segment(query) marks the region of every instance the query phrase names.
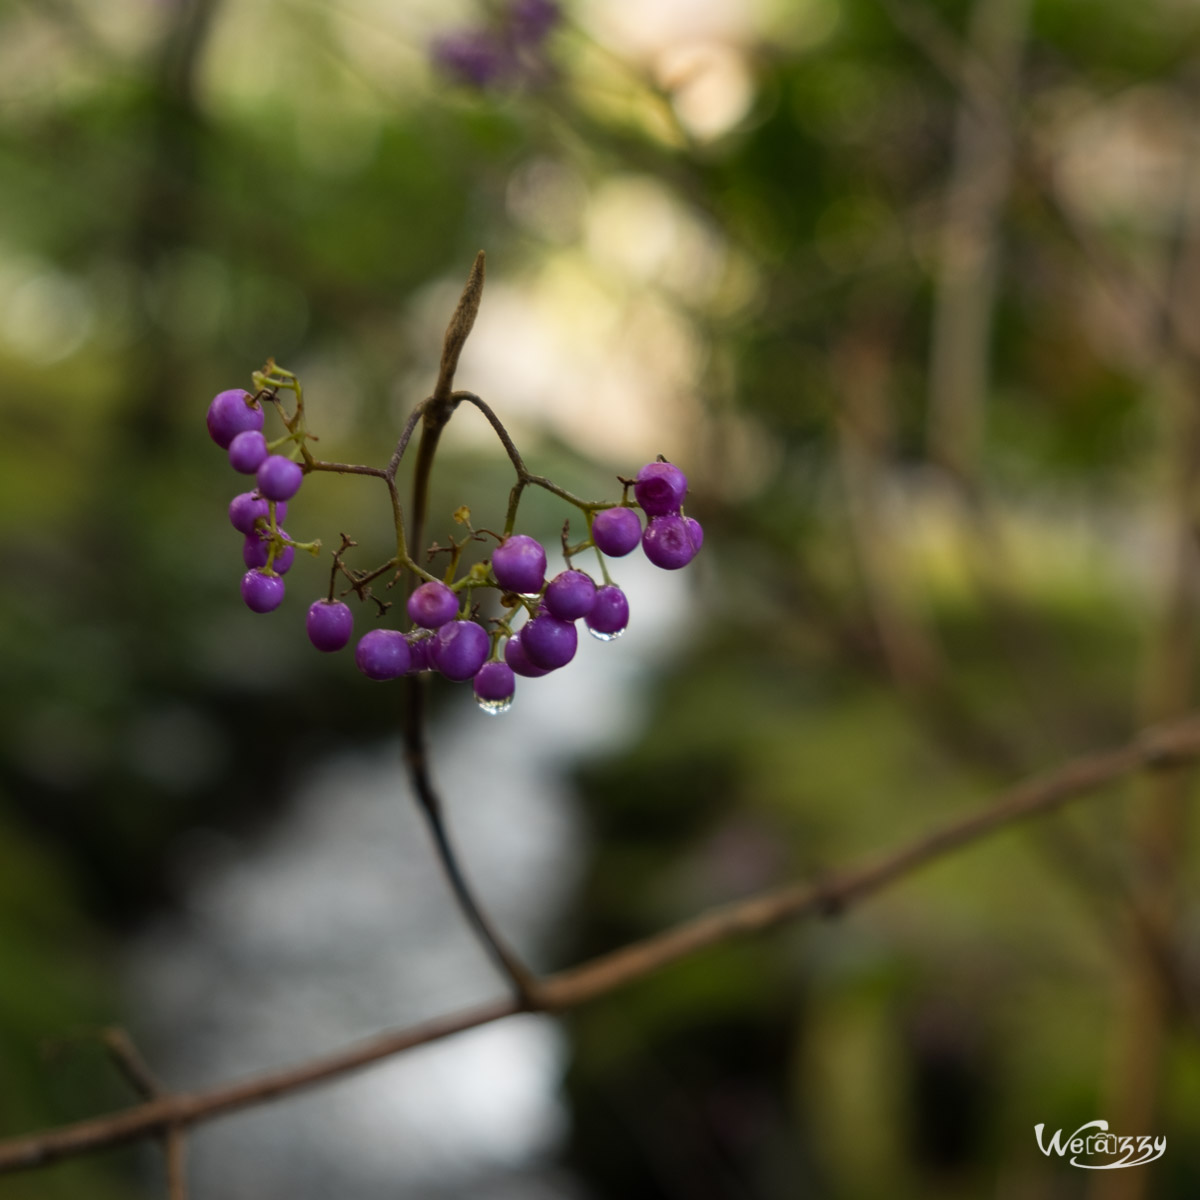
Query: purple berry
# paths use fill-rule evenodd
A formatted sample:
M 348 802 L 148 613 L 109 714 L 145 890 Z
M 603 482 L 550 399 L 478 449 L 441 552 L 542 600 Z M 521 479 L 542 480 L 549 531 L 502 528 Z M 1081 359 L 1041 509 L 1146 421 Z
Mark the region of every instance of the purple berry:
M 597 511 L 592 524 L 592 537 L 596 546 L 602 553 L 611 557 L 623 557 L 632 551 L 639 543 L 642 533 L 641 523 L 636 511 L 627 507 L 616 507 Z
M 678 513 L 687 491 L 687 480 L 683 472 L 670 463 L 657 461 L 645 465 L 637 474 L 634 491 L 637 502 L 649 517 Z
M 549 673 L 547 669 L 539 667 L 530 661 L 521 643 L 520 632 L 509 638 L 505 646 L 505 660 L 515 673 L 530 678 L 535 678 L 543 676 Z
M 269 522 L 269 503 L 256 492 L 241 493 L 231 501 L 229 508 L 229 517 L 233 527 L 247 536 L 254 532 L 256 521 L 260 518 Z M 286 518 L 287 502 L 277 502 L 276 507 L 276 519 L 279 524 Z
M 542 589 L 547 561 L 544 549 L 535 539 L 527 535 L 510 535 L 492 554 L 492 570 L 499 585 L 507 591 L 528 595 L 537 595 Z
M 407 612 L 410 619 L 416 624 L 427 629 L 437 629 L 454 619 L 459 609 L 459 598 L 449 586 L 441 582 L 427 580 L 414 590 L 407 603 Z
M 229 458 L 231 466 L 240 473 L 253 474 L 268 456 L 268 450 L 264 435 L 256 430 L 246 430 L 236 435 L 229 445 Z
M 643 549 L 648 559 L 655 565 L 663 569 L 672 570 L 684 567 L 694 558 L 698 550 L 688 526 L 682 517 L 675 516 L 655 516 L 648 524 L 642 539 Z
M 430 659 L 430 651 L 433 639 L 428 635 L 409 632 L 406 636 L 410 647 L 410 659 L 409 674 L 415 674 L 433 669 Z
M 547 612 L 543 612 L 525 624 L 521 631 L 521 643 L 525 654 L 532 663 L 547 670 L 554 670 L 567 664 L 575 655 L 578 643 L 577 632 L 573 623 L 560 620 Z
M 590 611 L 594 603 L 596 588 L 591 578 L 582 572 L 572 569 L 560 573 L 547 586 L 544 599 L 545 608 L 554 616 L 562 620 L 572 621 L 584 616 Z
M 270 539 L 267 530 L 257 530 L 246 537 L 243 546 L 243 560 L 248 568 L 266 567 L 269 553 Z M 280 575 L 286 574 L 293 563 L 295 555 L 294 546 L 285 546 L 276 556 L 272 566 L 275 572 Z M 280 529 L 279 534 L 286 539 L 289 535 L 284 530 Z
M 559 7 L 555 0 L 513 0 L 508 11 L 514 38 L 520 43 L 535 46 L 543 41 L 560 19 Z
M 316 649 L 323 652 L 334 652 L 343 648 L 349 641 L 353 631 L 353 613 L 347 605 L 339 601 L 319 600 L 310 605 L 306 618 L 306 629 L 309 639 Z
M 264 424 L 264 412 L 260 405 L 248 403 L 254 398 L 241 388 L 220 392 L 211 402 L 206 417 L 208 431 L 214 442 L 223 449 L 228 449 L 236 436 L 245 431 L 257 431 L 262 429 Z
M 256 478 L 259 492 L 269 500 L 285 501 L 291 498 L 298 490 L 303 480 L 303 471 L 299 464 L 280 455 L 269 455 L 257 469 Z
M 481 88 L 500 81 L 512 66 L 511 55 L 491 31 L 483 29 L 463 29 L 439 38 L 432 47 L 432 59 L 437 66 L 458 82 Z
M 490 714 L 495 715 L 507 711 L 511 706 L 515 690 L 514 671 L 504 663 L 492 661 L 484 664 L 475 675 L 473 681 L 473 689 L 481 709 Z
M 246 572 L 241 581 L 241 595 L 247 606 L 256 613 L 266 613 L 278 608 L 284 598 L 285 586 L 283 579 L 275 574 L 267 574 L 264 570 L 254 569 Z
M 685 517 L 684 520 L 691 535 L 692 540 L 697 553 L 703 545 L 704 537 L 703 529 L 699 521 L 691 517 Z
M 464 681 L 473 677 L 486 660 L 490 647 L 490 639 L 483 627 L 473 621 L 457 620 L 442 626 L 432 640 L 429 653 L 431 663 L 443 676 L 454 681 Z
M 628 600 L 620 588 L 615 585 L 606 585 L 597 590 L 595 603 L 592 610 L 584 620 L 592 636 L 603 641 L 613 640 L 621 635 L 628 625 L 629 613 Z
M 367 632 L 358 642 L 355 652 L 355 663 L 359 670 L 369 678 L 376 681 L 384 681 L 400 677 L 408 671 L 411 659 L 410 646 L 404 635 L 398 631 L 378 628 Z

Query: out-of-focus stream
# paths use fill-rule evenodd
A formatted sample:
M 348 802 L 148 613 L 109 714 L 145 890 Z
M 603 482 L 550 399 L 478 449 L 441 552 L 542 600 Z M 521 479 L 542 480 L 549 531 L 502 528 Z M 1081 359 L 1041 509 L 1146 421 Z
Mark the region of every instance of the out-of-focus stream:
M 180 855 L 188 877 L 186 914 L 161 921 L 130 950 L 127 980 L 139 1040 L 173 1086 L 195 1087 L 302 1059 L 389 1026 L 403 1025 L 495 996 L 505 987 L 469 933 L 448 891 L 406 786 L 398 740 L 327 762 L 315 772 L 269 837 L 250 848 L 198 833 Z M 553 1161 L 569 1118 L 557 1094 L 568 1051 L 554 1019 L 525 1015 L 416 1050 L 353 1078 L 203 1126 L 193 1136 L 192 1175 L 198 1197 L 374 1200 L 385 1197 L 564 1198 L 583 1192 Z M 636 727 L 650 675 L 682 643 L 689 609 L 687 580 L 650 567 L 638 554 L 621 564 L 620 579 L 631 599 L 631 626 L 620 640 L 604 645 L 583 635 L 576 661 L 546 679 L 521 681 L 513 711 L 495 718 L 477 711 L 468 687 L 433 732 L 433 762 L 468 871 L 502 931 L 537 969 L 549 968 L 543 948 L 568 912 L 588 844 L 566 776 L 576 758 L 620 745 Z

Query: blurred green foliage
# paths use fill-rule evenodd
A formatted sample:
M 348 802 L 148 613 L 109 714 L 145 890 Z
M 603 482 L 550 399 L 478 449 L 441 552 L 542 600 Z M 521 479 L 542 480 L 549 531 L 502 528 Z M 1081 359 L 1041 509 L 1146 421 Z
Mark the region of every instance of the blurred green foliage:
M 520 291 L 559 277 L 619 315 L 651 301 L 688 348 L 651 427 L 687 465 L 709 540 L 698 569 L 703 631 L 657 683 L 643 734 L 625 755 L 581 768 L 580 787 L 595 839 L 588 880 L 564 927 L 565 958 L 600 951 L 716 904 L 892 844 L 972 805 L 1019 774 L 1124 735 L 1139 718 L 1171 581 L 1178 446 L 1195 379 L 1152 294 L 1192 331 L 1196 270 L 1190 126 L 1200 22 L 1189 4 L 1039 0 L 1013 34 L 1022 74 L 1003 111 L 1017 147 L 996 213 L 967 230 L 997 264 L 986 292 L 981 395 L 982 440 L 965 477 L 941 459 L 930 382 L 964 99 L 938 55 L 976 37 L 973 15 L 996 2 L 762 4 L 710 39 L 747 82 L 749 102 L 718 128 L 685 120 L 688 79 L 611 38 L 598 4 L 573 8 L 547 48 L 554 75 L 526 93 L 469 93 L 431 75 L 423 59 L 428 30 L 371 6 L 273 3 L 253 14 L 208 0 L 0 7 L 0 389 L 0 541 L 7 578 L 0 603 L 0 1130 L 12 1133 L 123 1102 L 94 1046 L 44 1061 L 39 1045 L 120 1018 L 115 944 L 157 907 L 178 902 L 171 847 L 200 825 L 247 833 L 270 825 L 307 764 L 339 746 L 391 733 L 395 717 L 339 663 L 319 662 L 286 624 L 248 621 L 236 598 L 237 548 L 222 521 L 229 486 L 201 432 L 205 401 L 272 357 L 302 373 L 339 459 L 378 462 L 432 374 L 443 304 L 481 245 L 497 280 Z M 1120 992 L 1132 968 L 1120 891 L 1137 869 L 1126 812 L 1132 786 L 936 867 L 831 924 L 710 951 L 571 1017 L 571 1161 L 598 1197 L 1083 1195 L 1086 1183 L 1037 1154 L 1033 1124 L 1070 1128 L 1103 1113 Z M 1169 1138 L 1154 1195 L 1196 1194 L 1196 1032 L 1172 1025 L 1158 1132 Z M 465 443 L 439 466 L 435 515 L 468 502 L 479 521 L 509 485 L 504 460 Z M 560 466 L 600 493 L 615 464 L 549 410 L 519 414 L 552 476 Z M 4 1197 L 126 1196 L 127 1161 L 100 1160 L 4 1182 Z M 387 547 L 387 517 L 369 491 L 328 481 L 319 536 Z M 601 200 L 632 180 L 644 202 L 623 225 L 603 226 Z M 519 186 L 548 163 L 579 208 L 534 190 L 530 217 Z M 653 210 L 664 214 L 668 252 L 635 260 Z M 555 512 L 531 499 L 531 520 L 552 539 Z M 555 391 L 596 405 L 583 380 L 564 378 Z M 302 562 L 295 575 L 316 593 L 326 567 Z M 672 356 L 650 335 L 638 369 Z M 1170 652 L 1191 660 L 1188 618 Z

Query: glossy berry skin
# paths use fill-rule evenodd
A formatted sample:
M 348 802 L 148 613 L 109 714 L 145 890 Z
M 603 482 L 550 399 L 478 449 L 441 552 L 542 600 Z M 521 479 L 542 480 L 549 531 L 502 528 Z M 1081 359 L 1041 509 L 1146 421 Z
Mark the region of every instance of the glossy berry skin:
M 306 616 L 306 631 L 310 641 L 317 650 L 328 653 L 340 650 L 349 642 L 353 629 L 353 613 L 347 605 L 338 601 L 318 600 L 311 605 Z
M 698 520 L 691 517 L 685 517 L 684 520 L 690 532 L 697 553 L 703 545 L 704 537 L 703 529 Z
M 264 413 L 261 405 L 248 405 L 251 395 L 242 389 L 234 389 L 220 392 L 209 405 L 206 418 L 208 431 L 214 442 L 223 449 L 228 450 L 235 437 L 245 431 L 260 431 L 264 424 Z
M 492 570 L 499 585 L 507 591 L 528 595 L 537 595 L 542 589 L 547 562 L 545 550 L 535 539 L 527 535 L 520 534 L 510 536 L 492 553 Z
M 229 462 L 236 471 L 246 474 L 254 474 L 268 455 L 266 440 L 262 433 L 256 430 L 248 430 L 235 435 L 229 447 Z
M 409 674 L 415 674 L 433 669 L 430 659 L 430 651 L 433 638 L 428 636 L 420 636 L 414 633 L 410 633 L 405 636 L 409 642 L 410 652 L 410 659 Z
M 596 589 L 594 582 L 584 572 L 568 570 L 559 574 L 547 585 L 543 602 L 546 609 L 554 616 L 561 620 L 570 621 L 586 616 L 594 604 Z
M 432 666 L 448 679 L 455 681 L 464 681 L 473 677 L 486 660 L 490 649 L 490 639 L 483 627 L 473 621 L 459 620 L 443 625 L 431 641 L 429 655 Z
M 243 559 L 247 568 L 260 568 L 266 566 L 269 553 L 269 538 L 264 531 L 256 531 L 245 538 L 243 546 Z M 272 565 L 274 571 L 280 575 L 286 574 L 293 563 L 296 550 L 291 546 L 284 546 L 281 552 L 277 554 Z M 289 536 L 282 528 L 279 533 L 285 538 Z
M 687 491 L 687 478 L 674 464 L 663 462 L 654 462 L 646 465 L 639 471 L 634 487 L 635 499 L 648 516 L 678 514 Z
M 410 619 L 416 624 L 427 629 L 437 629 L 454 619 L 459 609 L 459 597 L 447 584 L 435 581 L 426 581 L 414 590 L 407 603 L 407 612 Z
M 595 603 L 592 610 L 584 620 L 589 629 L 606 637 L 612 637 L 624 631 L 628 624 L 629 616 L 629 607 L 627 598 L 621 589 L 615 585 L 606 585 L 597 590 Z
M 547 669 L 539 667 L 530 661 L 522 645 L 519 632 L 508 639 L 504 651 L 506 663 L 516 674 L 530 678 L 535 678 L 543 676 L 549 673 Z
M 515 691 L 514 671 L 504 663 L 494 661 L 485 663 L 473 677 L 473 689 L 478 699 L 486 701 L 503 701 L 511 698 Z
M 285 586 L 283 579 L 275 574 L 266 574 L 264 570 L 254 569 L 246 572 L 241 581 L 241 595 L 247 606 L 256 613 L 266 613 L 278 608 L 284 598 Z
M 269 455 L 257 469 L 256 477 L 259 493 L 270 500 L 285 501 L 291 498 L 298 490 L 303 480 L 303 471 L 298 463 L 279 455 Z
M 408 671 L 411 659 L 410 645 L 402 632 L 377 628 L 366 633 L 358 642 L 355 652 L 355 661 L 357 668 L 371 680 L 384 681 L 400 677 Z
M 628 554 L 639 544 L 642 534 L 641 522 L 636 512 L 629 507 L 615 507 L 597 512 L 592 523 L 592 538 L 597 548 L 608 557 L 622 557 Z
M 645 554 L 654 565 L 667 570 L 679 569 L 691 562 L 698 550 L 689 527 L 683 518 L 676 516 L 656 516 L 650 521 L 643 536 L 642 543 Z
M 573 623 L 560 620 L 547 612 L 542 612 L 521 628 L 521 644 L 528 659 L 535 665 L 547 670 L 555 670 L 567 664 L 575 655 L 578 643 L 577 631 Z
M 229 517 L 234 528 L 247 536 L 254 532 L 256 522 L 259 518 L 269 522 L 269 503 L 256 492 L 246 492 L 234 497 L 229 506 Z M 276 519 L 279 524 L 286 518 L 287 506 L 285 502 L 278 502 L 276 506 Z

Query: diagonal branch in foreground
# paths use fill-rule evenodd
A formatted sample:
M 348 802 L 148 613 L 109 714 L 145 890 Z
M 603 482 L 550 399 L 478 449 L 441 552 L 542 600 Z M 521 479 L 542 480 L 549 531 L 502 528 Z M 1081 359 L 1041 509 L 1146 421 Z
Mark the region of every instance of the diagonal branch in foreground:
M 540 981 L 539 996 L 547 1010 L 569 1009 L 613 991 L 707 947 L 806 915 L 832 916 L 936 860 L 1025 819 L 1047 813 L 1140 770 L 1180 767 L 1200 758 L 1200 715 L 1144 730 L 1123 746 L 1078 758 L 1015 786 L 989 805 L 940 826 L 898 848 L 840 870 L 815 883 L 790 885 L 715 909 L 651 937 Z M 0 1143 L 0 1173 L 38 1167 L 67 1157 L 162 1133 L 164 1129 L 194 1124 L 278 1098 L 361 1069 L 402 1052 L 525 1011 L 517 999 L 505 999 L 447 1015 L 407 1028 L 383 1033 L 300 1064 L 198 1092 L 173 1094 L 121 1111 Z

